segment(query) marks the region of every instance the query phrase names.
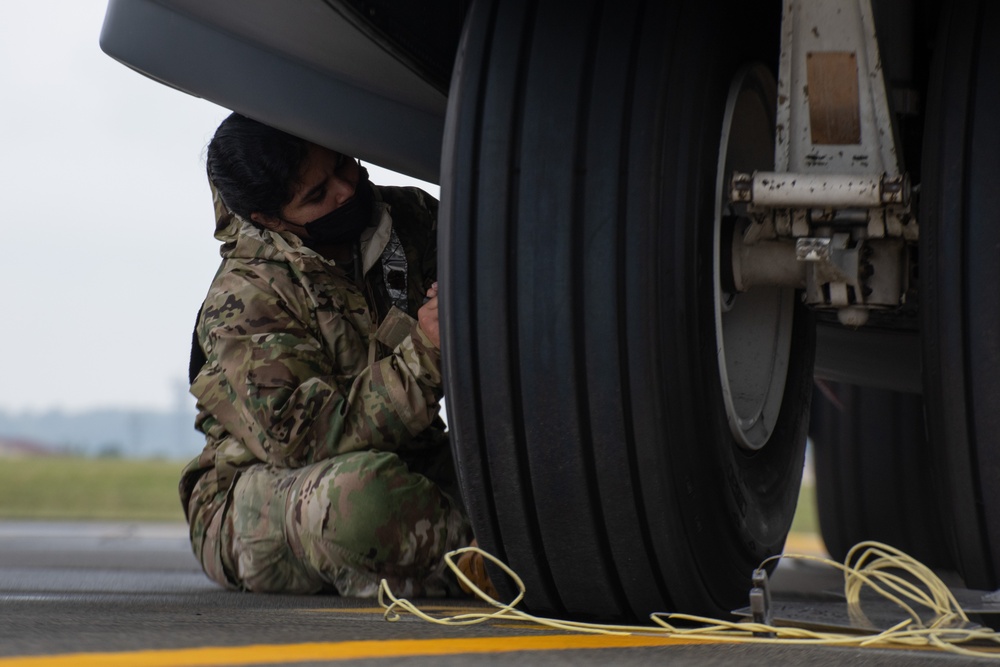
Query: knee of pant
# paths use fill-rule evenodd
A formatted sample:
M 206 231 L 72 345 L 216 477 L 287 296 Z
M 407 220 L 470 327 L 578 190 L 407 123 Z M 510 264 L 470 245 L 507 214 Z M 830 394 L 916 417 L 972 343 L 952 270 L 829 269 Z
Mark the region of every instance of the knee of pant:
M 331 472 L 323 493 L 313 497 L 323 505 L 323 524 L 319 539 L 334 550 L 345 565 L 365 567 L 404 560 L 410 544 L 421 536 L 436 541 L 431 534 L 442 525 L 448 509 L 446 501 L 437 486 L 425 477 L 411 472 L 396 455 L 385 452 L 365 452 Z

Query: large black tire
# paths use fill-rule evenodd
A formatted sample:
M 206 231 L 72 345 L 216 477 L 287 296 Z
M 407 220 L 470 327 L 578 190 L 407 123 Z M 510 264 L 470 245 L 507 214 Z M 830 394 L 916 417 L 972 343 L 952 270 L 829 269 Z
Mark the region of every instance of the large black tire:
M 1000 135 L 1000 40 L 1000 3 L 984 0 L 944 3 L 928 99 L 928 117 L 924 140 L 920 257 L 924 383 L 930 441 L 935 455 L 952 548 L 960 570 L 969 586 L 993 590 L 1000 584 L 1000 377 Z
M 781 407 L 748 447 L 737 444 L 724 403 L 716 331 L 716 216 L 720 143 L 730 84 L 746 62 L 776 63 L 781 3 L 608 1 L 588 2 L 485 0 L 475 3 L 468 17 L 450 94 L 442 170 L 442 310 L 447 395 L 459 478 L 480 545 L 508 562 L 527 583 L 527 607 L 546 614 L 639 619 L 654 611 L 673 610 L 719 614 L 745 604 L 751 573 L 763 558 L 781 551 L 794 512 L 802 469 L 815 333 L 810 316 L 788 299 L 788 366 L 774 382 Z M 773 127 L 773 107 L 760 103 L 766 127 Z M 758 135 L 771 159 L 769 130 Z M 512 586 L 502 579 L 497 585 L 509 598 Z
M 899 548 L 934 568 L 954 569 L 937 496 L 934 492 L 934 468 L 925 430 L 923 398 L 919 395 L 821 380 L 819 391 L 814 392 L 810 433 L 814 451 L 818 516 L 823 540 L 831 556 L 842 561 L 850 548 L 863 540 L 877 540 Z

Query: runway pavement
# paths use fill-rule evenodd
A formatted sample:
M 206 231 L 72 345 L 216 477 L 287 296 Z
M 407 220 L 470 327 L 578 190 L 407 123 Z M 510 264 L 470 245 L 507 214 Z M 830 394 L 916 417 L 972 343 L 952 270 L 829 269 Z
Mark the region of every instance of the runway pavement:
M 891 666 L 971 664 L 978 660 L 927 651 L 817 647 L 728 645 L 640 635 L 613 637 L 573 634 L 507 621 L 467 628 L 442 628 L 407 615 L 395 623 L 386 622 L 374 601 L 323 596 L 309 597 L 257 595 L 222 591 L 204 577 L 191 554 L 183 524 L 0 522 L 0 667 L 223 665 L 421 665 L 643 665 L 647 664 L 776 666 L 818 663 Z M 823 602 L 838 585 L 839 576 L 814 566 L 793 563 L 780 567 L 774 579 L 776 594 Z M 423 606 L 438 611 L 477 607 L 468 600 L 429 601 Z

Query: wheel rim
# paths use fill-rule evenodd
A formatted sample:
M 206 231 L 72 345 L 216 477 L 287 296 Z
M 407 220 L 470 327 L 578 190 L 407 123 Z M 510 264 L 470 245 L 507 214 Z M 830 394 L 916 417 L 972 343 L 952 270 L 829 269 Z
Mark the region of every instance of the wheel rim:
M 730 89 L 723 123 L 719 155 L 714 222 L 714 267 L 715 323 L 719 373 L 730 431 L 739 446 L 752 451 L 758 450 L 767 443 L 778 419 L 788 370 L 793 316 L 794 290 L 787 288 L 757 287 L 750 291 L 736 295 L 727 292 L 723 281 L 722 244 L 729 242 L 723 226 L 723 217 L 745 218 L 746 210 L 736 210 L 728 201 L 728 184 L 734 171 L 772 170 L 774 161 L 774 141 L 775 85 L 773 77 L 764 66 L 754 65 L 741 70 L 734 78 Z

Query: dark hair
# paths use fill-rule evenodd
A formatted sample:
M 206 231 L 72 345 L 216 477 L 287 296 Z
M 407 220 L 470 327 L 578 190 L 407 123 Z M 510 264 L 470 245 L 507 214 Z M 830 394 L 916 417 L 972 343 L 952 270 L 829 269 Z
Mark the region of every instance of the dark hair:
M 226 205 L 231 211 L 249 220 L 252 213 L 256 212 L 279 217 L 281 208 L 291 200 L 295 181 L 307 150 L 306 141 L 233 112 L 221 123 L 207 148 L 207 166 L 208 174 Z

